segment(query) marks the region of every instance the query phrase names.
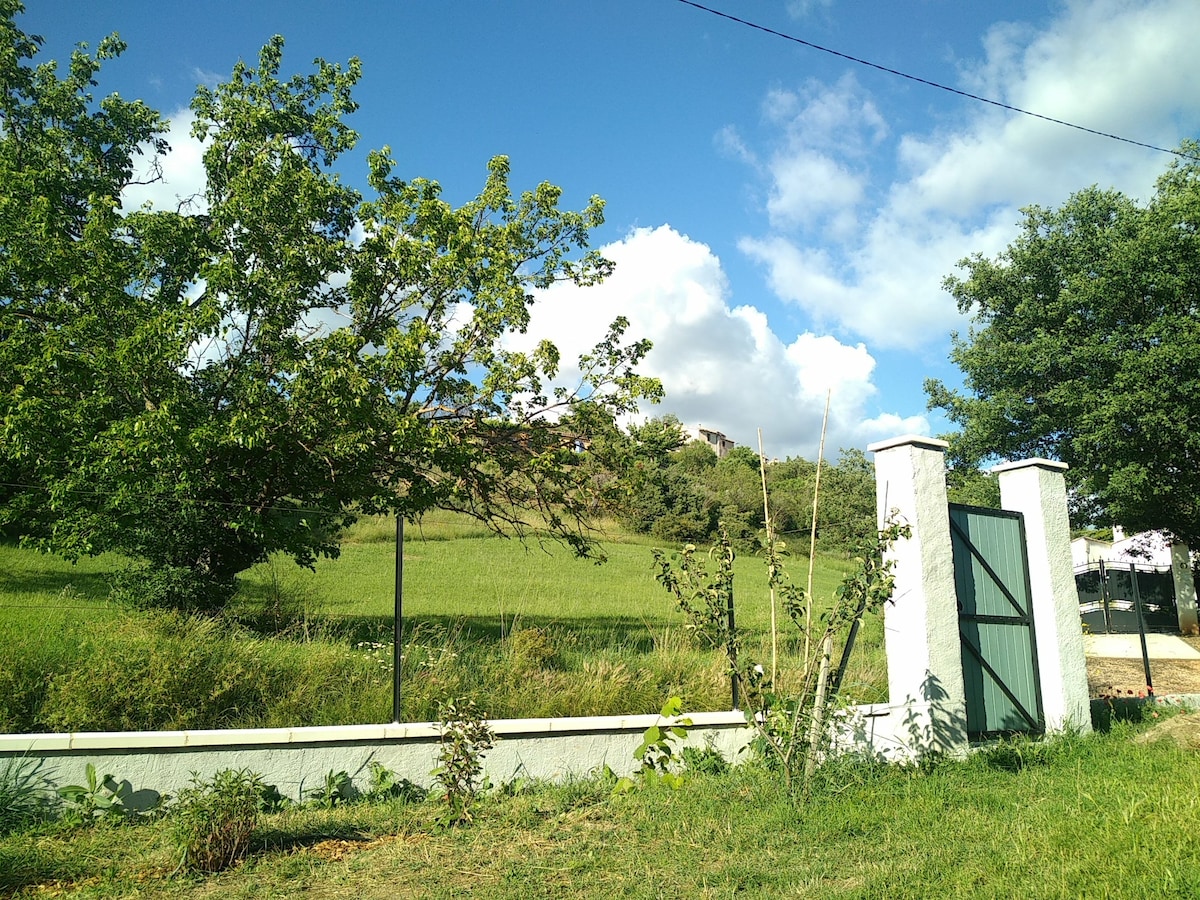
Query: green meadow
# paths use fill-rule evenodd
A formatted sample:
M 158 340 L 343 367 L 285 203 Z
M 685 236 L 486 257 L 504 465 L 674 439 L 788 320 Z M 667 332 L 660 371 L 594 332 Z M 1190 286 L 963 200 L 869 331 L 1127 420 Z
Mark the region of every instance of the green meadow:
M 106 575 L 122 563 L 111 556 L 67 562 L 6 544 L 0 552 L 0 730 L 18 732 L 322 725 L 390 721 L 392 717 L 392 649 L 395 561 L 393 520 L 365 519 L 348 532 L 339 560 L 322 560 L 312 572 L 279 557 L 245 572 L 237 598 L 221 616 L 205 619 L 120 606 L 109 599 Z M 727 709 L 732 705 L 724 658 L 699 642 L 654 576 L 650 542 L 612 528 L 604 541 L 605 564 L 578 559 L 560 545 L 502 539 L 459 517 L 439 514 L 406 529 L 403 568 L 403 719 L 420 722 L 436 717 L 438 704 L 452 698 L 473 698 L 491 718 L 656 712 L 666 696 L 680 695 L 689 710 Z M 762 560 L 745 554 L 736 561 L 735 611 L 746 655 L 769 666 L 771 608 Z M 881 623 L 872 619 L 860 634 L 846 686 L 848 700 L 883 700 L 886 689 Z M 777 610 L 780 685 L 796 677 L 799 631 Z M 850 561 L 818 556 L 813 591 L 819 606 L 832 599 Z M 798 585 L 807 580 L 807 558 L 796 558 L 789 571 Z

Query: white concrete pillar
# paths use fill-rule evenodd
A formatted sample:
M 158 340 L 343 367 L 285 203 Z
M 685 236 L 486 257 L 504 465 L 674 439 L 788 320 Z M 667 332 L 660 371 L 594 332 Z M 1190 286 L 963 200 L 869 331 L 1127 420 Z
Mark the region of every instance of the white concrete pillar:
M 998 465 L 990 470 L 998 476 L 1002 508 L 1024 514 L 1032 607 L 1043 708 L 1048 732 L 1074 729 L 1085 732 L 1091 730 L 1090 707 L 1078 596 L 1074 578 L 1064 473 L 1068 465 L 1047 459 L 1030 459 Z
M 1192 572 L 1189 547 L 1185 544 L 1171 544 L 1172 572 L 1180 630 L 1181 634 L 1190 635 L 1200 634 L 1200 622 L 1198 618 L 1197 595 Z
M 930 751 L 958 754 L 967 747 L 965 696 L 945 478 L 944 452 L 948 443 L 923 436 L 908 435 L 870 445 L 867 449 L 875 454 L 878 520 L 881 528 L 894 509 L 899 521 L 912 527 L 912 537 L 898 541 L 887 556 L 894 561 L 895 591 L 891 603 L 885 607 L 884 620 L 890 703 L 905 706 L 905 723 L 898 736 L 908 740 L 909 750 L 917 755 Z

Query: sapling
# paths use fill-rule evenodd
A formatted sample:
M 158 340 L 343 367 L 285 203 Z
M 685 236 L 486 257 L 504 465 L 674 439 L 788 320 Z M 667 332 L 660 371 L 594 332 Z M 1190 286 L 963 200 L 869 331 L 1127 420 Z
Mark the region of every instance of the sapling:
M 725 599 L 733 593 L 733 550 L 724 529 L 708 555 L 716 563 L 711 572 L 690 544 L 681 553 L 668 555 L 654 550 L 658 581 L 672 594 L 692 629 L 714 647 L 725 648 L 730 672 L 744 699 L 748 725 L 756 731 L 755 744 L 770 765 L 782 772 L 791 795 L 805 792 L 815 770 L 827 731 L 827 709 L 835 699 L 849 646 L 831 685 L 832 653 L 836 641 L 854 630 L 865 615 L 878 612 L 891 596 L 894 584 L 891 562 L 883 559 L 893 542 L 912 533 L 909 527 L 889 517 L 880 531 L 860 547 L 854 558 L 854 568 L 841 583 L 831 609 L 814 623 L 812 604 L 812 573 L 814 568 L 819 480 L 814 493 L 807 590 L 792 583 L 784 564 L 786 546 L 776 539 L 770 526 L 769 505 L 764 471 L 763 483 L 767 528 L 763 549 L 772 608 L 777 598 L 800 633 L 803 650 L 798 687 L 787 695 L 779 691 L 774 653 L 769 676 L 761 665 L 739 657 L 740 634 L 723 613 Z

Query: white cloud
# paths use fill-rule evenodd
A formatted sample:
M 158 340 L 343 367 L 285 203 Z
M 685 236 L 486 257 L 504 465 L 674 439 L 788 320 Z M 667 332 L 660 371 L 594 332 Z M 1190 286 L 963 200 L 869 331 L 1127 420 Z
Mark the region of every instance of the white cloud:
M 756 156 L 750 149 L 738 132 L 733 126 L 726 126 L 717 133 L 714 139 L 714 143 L 718 150 L 725 156 L 737 159 L 746 164 L 757 168 L 759 164 Z
M 556 342 L 566 362 L 589 348 L 615 316 L 624 314 L 630 321 L 629 336 L 652 339 L 655 346 L 639 370 L 662 379 L 667 395 L 661 409 L 646 408 L 645 414 L 675 413 L 687 424 L 719 428 L 739 444 L 757 445 L 756 430 L 761 426 L 768 455 L 815 457 L 827 389 L 833 391 L 827 447 L 863 447 L 872 440 L 896 433 L 891 426 L 899 417 L 877 413 L 869 419 L 876 389 L 871 380 L 876 363 L 863 344 L 844 345 L 832 337 L 804 333 L 787 342 L 772 329 L 764 313 L 751 305 L 730 306 L 728 279 L 710 248 L 665 226 L 633 230 L 625 239 L 601 248 L 616 264 L 615 273 L 600 286 L 582 289 L 560 284 L 539 295 L 528 334 L 515 338 L 512 345 L 526 347 L 545 337 Z M 906 430 L 928 432 L 928 425 L 920 418 L 905 420 Z M 563 371 L 564 383 L 574 373 Z
M 886 124 L 869 98 L 865 99 L 854 78 L 848 74 L 830 89 L 812 81 L 796 92 L 779 88 L 769 91 L 762 104 L 763 120 L 782 131 L 782 139 L 764 170 L 771 184 L 766 208 L 771 226 L 782 231 L 798 228 L 821 228 L 838 238 L 847 238 L 857 226 L 855 210 L 863 199 L 867 182 L 864 156 L 887 134 Z M 751 160 L 757 157 L 728 127 L 722 132 L 724 145 L 742 159 Z
M 770 166 L 754 170 L 769 181 L 768 234 L 742 239 L 740 249 L 764 268 L 771 291 L 810 314 L 816 325 L 867 339 L 872 346 L 913 348 L 942 339 L 963 322 L 940 283 L 968 253 L 995 254 L 1013 239 L 1025 204 L 1059 205 L 1072 192 L 1095 183 L 1146 199 L 1169 160 L 1163 155 L 1018 114 L 963 101 L 961 125 L 932 133 L 900 135 L 893 145 L 879 145 L 888 135 L 878 109 L 851 80 L 823 87 L 809 83 L 799 93 L 773 89 L 764 98 L 764 118 L 776 128 L 773 149 L 746 147 L 745 154 L 770 157 Z M 996 25 L 983 37 L 983 59 L 962 69 L 963 88 L 1032 111 L 1170 148 L 1195 131 L 1200 117 L 1200 71 L 1192 64 L 1193 48 L 1200 43 L 1200 20 L 1193 0 L 1073 0 L 1043 33 L 1012 22 Z M 873 146 L 877 157 L 891 146 L 898 174 L 890 186 L 873 185 L 862 167 L 864 148 Z
M 150 203 L 154 208 L 172 210 L 179 208 L 181 204 L 191 204 L 191 211 L 203 211 L 205 207 L 204 194 L 206 178 L 203 162 L 204 146 L 190 134 L 196 116 L 190 110 L 184 109 L 176 112 L 169 120 L 169 129 L 165 137 L 170 147 L 170 151 L 160 158 L 161 178 L 149 184 L 133 185 L 124 190 L 122 200 L 125 210 L 136 209 L 145 203 Z
M 834 213 L 834 232 L 846 236 L 856 220 L 853 211 L 863 196 L 863 178 L 849 171 L 835 160 L 817 153 L 799 153 L 795 154 L 781 154 L 771 161 L 770 170 L 774 184 L 768 202 L 768 211 L 771 223 L 775 227 L 788 228 L 803 223 L 812 223 L 825 214 Z
M 853 74 L 847 73 L 830 87 L 814 80 L 807 82 L 798 92 L 775 87 L 767 92 L 762 105 L 763 119 L 784 128 L 789 144 L 794 148 L 820 148 L 837 151 L 849 155 L 860 155 L 886 136 L 889 130 L 886 121 L 871 98 L 864 93 Z

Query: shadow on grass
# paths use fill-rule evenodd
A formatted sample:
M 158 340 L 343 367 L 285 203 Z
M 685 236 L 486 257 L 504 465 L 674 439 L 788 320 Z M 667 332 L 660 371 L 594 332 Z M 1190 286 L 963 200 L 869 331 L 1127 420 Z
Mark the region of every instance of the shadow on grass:
M 655 649 L 656 635 L 674 626 L 664 622 L 624 616 L 556 617 L 525 615 L 500 619 L 494 616 L 424 616 L 405 617 L 403 624 L 403 642 L 452 640 L 470 643 L 499 645 L 512 632 L 531 628 L 570 634 L 584 647 L 598 649 L 621 649 L 638 653 L 650 653 Z M 273 616 L 269 609 L 253 613 L 235 615 L 237 622 L 264 637 L 304 640 L 312 636 L 354 644 L 372 642 L 390 643 L 394 634 L 392 617 L 386 616 L 312 616 L 303 621 L 292 618 L 281 620 Z
M 94 572 L 68 571 L 28 571 L 20 572 L 0 571 L 0 593 L 15 594 L 59 594 L 71 588 L 79 594 L 79 600 L 102 601 L 108 597 L 110 589 L 106 574 Z

